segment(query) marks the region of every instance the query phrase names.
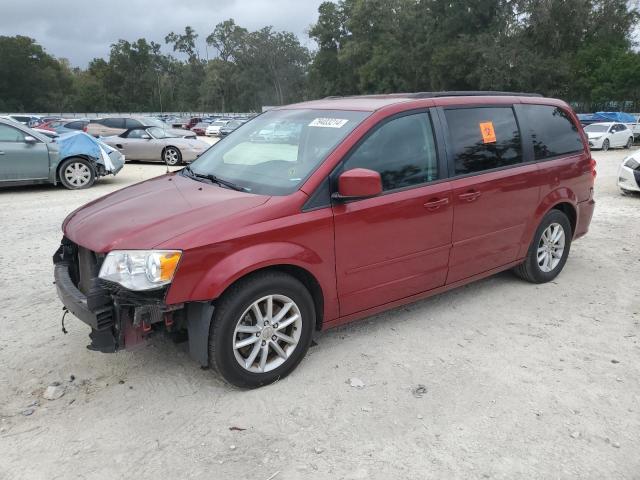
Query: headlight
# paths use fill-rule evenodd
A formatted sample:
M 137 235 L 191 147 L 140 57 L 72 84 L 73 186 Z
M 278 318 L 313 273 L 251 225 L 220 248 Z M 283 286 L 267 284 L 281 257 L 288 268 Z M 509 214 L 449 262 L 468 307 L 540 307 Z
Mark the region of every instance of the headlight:
M 136 250 L 114 250 L 107 255 L 100 270 L 99 277 L 105 280 L 117 283 L 128 289 L 138 291 L 156 289 L 169 284 L 172 280 L 181 256 L 181 252 L 173 250 L 154 250 L 150 251 Z
M 591 137 L 590 140 L 598 140 L 603 137 L 601 136 L 593 136 L 595 137 Z
M 640 162 L 633 158 L 629 158 L 624 162 L 625 166 L 634 170 L 638 169 L 639 166 L 640 168 Z

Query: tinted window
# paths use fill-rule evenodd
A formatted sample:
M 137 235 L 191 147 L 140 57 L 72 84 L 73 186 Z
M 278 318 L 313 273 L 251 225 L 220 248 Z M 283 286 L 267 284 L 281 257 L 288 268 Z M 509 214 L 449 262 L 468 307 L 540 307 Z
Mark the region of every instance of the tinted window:
M 9 125 L 0 124 L 0 142 L 23 142 L 24 140 L 25 134 L 19 130 L 15 128 L 8 126 Z
M 74 121 L 76 122 L 71 122 L 64 125 L 67 129 L 81 130 L 86 126 L 88 122 L 84 121 Z
M 114 118 L 107 118 L 102 120 L 101 119 L 100 123 L 105 126 L 111 128 L 125 128 L 124 125 L 124 119 Z
M 385 123 L 366 139 L 348 159 L 344 164 L 343 171 L 355 168 L 365 168 L 379 172 L 381 176 L 384 190 L 390 190 L 423 183 L 437 179 L 437 157 L 433 133 L 429 116 L 426 112 L 400 117 Z
M 512 108 L 503 107 L 491 108 L 468 108 L 444 110 L 449 129 L 456 175 L 472 173 L 517 164 L 522 161 L 522 151 L 520 134 Z
M 575 152 L 582 151 L 584 147 L 578 129 L 565 111 L 557 107 L 540 105 L 522 105 L 521 108 L 524 113 L 534 148 L 534 158 L 538 160 Z M 594 125 L 587 129 L 594 131 L 606 131 L 607 126 Z
M 141 122 L 137 120 L 133 119 L 125 119 L 125 127 L 128 128 L 134 128 L 138 127 L 143 126 Z

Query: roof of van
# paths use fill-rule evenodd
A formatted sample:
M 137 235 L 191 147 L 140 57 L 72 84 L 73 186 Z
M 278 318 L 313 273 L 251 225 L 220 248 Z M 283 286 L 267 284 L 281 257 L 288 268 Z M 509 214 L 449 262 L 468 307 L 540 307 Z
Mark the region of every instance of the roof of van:
M 505 92 L 499 91 L 442 91 L 438 92 L 425 92 L 403 93 L 343 96 L 332 96 L 317 100 L 310 101 L 279 107 L 284 109 L 293 108 L 328 109 L 342 110 L 373 111 L 392 105 L 402 103 L 414 102 L 418 100 L 463 97 L 511 97 L 512 99 L 521 98 L 543 98 L 543 96 L 535 93 Z

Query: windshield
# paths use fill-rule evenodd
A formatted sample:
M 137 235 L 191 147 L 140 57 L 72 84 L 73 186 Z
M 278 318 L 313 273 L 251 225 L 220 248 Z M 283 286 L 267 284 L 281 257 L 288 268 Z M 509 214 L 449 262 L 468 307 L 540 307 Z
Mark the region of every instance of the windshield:
M 608 125 L 597 124 L 593 124 L 585 127 L 584 130 L 587 132 L 606 132 L 608 131 L 610 126 Z
M 191 171 L 203 175 L 212 175 L 237 184 L 254 193 L 268 195 L 287 195 L 295 191 L 336 146 L 360 123 L 371 113 L 369 112 L 297 109 L 295 110 L 272 110 L 237 128 L 233 133 L 217 143 L 199 158 L 191 164 Z
M 216 121 L 211 124 L 214 126 L 224 126 L 228 123 L 225 121 Z
M 157 127 L 152 127 L 147 129 L 147 132 L 150 133 L 153 137 L 157 139 L 169 138 L 173 137 L 163 128 Z

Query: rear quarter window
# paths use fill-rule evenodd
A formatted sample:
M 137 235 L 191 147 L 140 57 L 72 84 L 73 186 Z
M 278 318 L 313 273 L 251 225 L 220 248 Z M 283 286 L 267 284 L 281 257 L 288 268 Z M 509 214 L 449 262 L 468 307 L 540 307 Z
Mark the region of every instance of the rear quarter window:
M 448 126 L 452 150 L 451 154 L 455 175 L 470 174 L 521 163 L 523 158 L 520 132 L 512 107 L 481 107 L 448 109 L 444 111 Z
M 577 127 L 573 122 L 567 112 L 558 107 L 546 105 L 519 105 L 518 113 L 522 112 L 533 147 L 535 160 L 541 160 L 567 154 L 584 151 L 583 142 Z

